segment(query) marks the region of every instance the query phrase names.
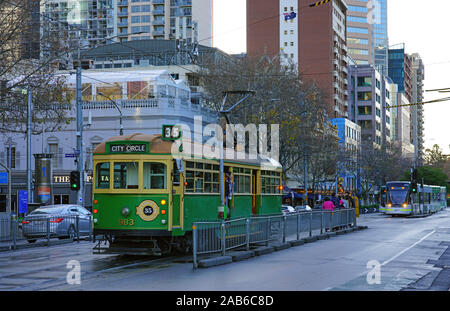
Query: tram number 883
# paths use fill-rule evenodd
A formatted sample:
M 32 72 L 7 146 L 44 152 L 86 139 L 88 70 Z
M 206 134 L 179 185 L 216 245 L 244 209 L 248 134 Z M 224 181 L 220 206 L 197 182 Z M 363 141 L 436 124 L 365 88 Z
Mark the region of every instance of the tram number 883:
M 134 224 L 134 219 L 119 219 L 119 225 L 124 226 L 133 226 Z

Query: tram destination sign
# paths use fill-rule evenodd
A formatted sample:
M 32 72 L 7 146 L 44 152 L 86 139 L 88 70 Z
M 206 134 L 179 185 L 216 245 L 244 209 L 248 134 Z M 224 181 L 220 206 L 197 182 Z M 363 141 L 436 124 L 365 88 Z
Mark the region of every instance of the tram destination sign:
M 109 153 L 112 154 L 133 154 L 148 153 L 150 148 L 148 143 L 143 142 L 141 143 L 110 143 L 109 146 Z

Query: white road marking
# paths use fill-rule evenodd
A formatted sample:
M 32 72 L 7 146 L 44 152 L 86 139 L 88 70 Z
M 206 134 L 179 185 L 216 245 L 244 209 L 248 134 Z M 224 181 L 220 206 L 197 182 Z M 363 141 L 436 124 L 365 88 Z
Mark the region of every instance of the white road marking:
M 397 258 L 407 251 L 414 247 L 418 244 L 420 243 L 427 238 L 436 232 L 436 230 L 433 230 L 433 231 L 429 233 L 423 237 L 418 241 L 413 244 L 400 252 L 391 258 L 382 263 L 381 266 L 383 266 L 389 263 Z

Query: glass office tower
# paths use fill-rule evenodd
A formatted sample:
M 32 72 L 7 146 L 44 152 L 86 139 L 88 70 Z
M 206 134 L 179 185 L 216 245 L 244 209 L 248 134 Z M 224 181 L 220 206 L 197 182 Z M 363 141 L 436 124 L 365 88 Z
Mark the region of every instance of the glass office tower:
M 387 22 L 387 0 L 372 0 L 373 22 L 372 32 L 373 56 L 375 66 L 379 72 L 384 75 L 388 75 L 388 49 L 389 45 L 388 41 Z

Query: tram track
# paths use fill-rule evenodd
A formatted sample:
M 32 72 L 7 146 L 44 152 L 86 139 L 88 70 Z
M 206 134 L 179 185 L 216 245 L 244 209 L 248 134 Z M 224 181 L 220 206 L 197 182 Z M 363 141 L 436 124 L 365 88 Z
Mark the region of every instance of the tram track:
M 6 267 L 0 266 L 0 290 L 18 291 L 31 290 L 51 290 L 55 287 L 68 286 L 68 288 L 79 289 L 79 286 L 69 285 L 66 278 L 71 269 L 67 264 L 73 260 L 79 262 L 80 266 L 80 273 L 81 285 L 83 280 L 102 276 L 123 271 L 139 269 L 151 269 L 161 267 L 162 264 L 171 264 L 175 261 L 182 261 L 186 262 L 188 256 L 151 256 L 109 255 L 104 257 L 96 255 L 94 256 L 86 256 L 86 251 L 91 255 L 92 248 L 88 244 L 88 247 L 81 250 L 67 251 L 64 257 L 61 251 L 57 249 L 57 254 L 35 254 L 35 258 L 28 249 L 28 258 L 24 258 L 21 264 L 22 267 L 29 266 L 25 269 L 7 271 Z M 11 257 L 17 258 L 19 254 L 15 254 Z M 35 249 L 35 251 L 41 251 L 44 249 Z M 27 265 L 32 262 L 32 267 Z M 54 265 L 50 262 L 54 260 Z

